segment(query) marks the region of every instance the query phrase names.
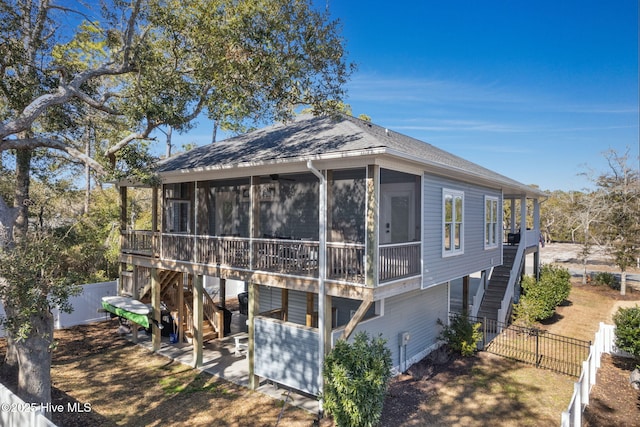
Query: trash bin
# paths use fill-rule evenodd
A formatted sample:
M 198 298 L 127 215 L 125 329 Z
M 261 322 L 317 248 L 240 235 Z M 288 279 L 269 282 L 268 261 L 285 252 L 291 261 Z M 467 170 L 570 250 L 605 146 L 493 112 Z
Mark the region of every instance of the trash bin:
M 224 315 L 224 334 L 225 336 L 230 334 L 231 333 L 231 329 L 232 313 L 231 311 L 225 308 L 218 306 L 218 309 L 223 311 Z
M 238 293 L 239 306 L 239 310 L 240 314 L 244 315 L 248 315 L 248 304 L 249 296 L 248 292 Z

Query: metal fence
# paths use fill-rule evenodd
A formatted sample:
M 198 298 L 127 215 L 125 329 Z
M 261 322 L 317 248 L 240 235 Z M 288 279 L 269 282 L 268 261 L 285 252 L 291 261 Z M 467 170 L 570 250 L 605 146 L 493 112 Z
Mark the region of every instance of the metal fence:
M 536 328 L 528 328 L 515 325 L 510 325 L 490 319 L 469 317 L 469 320 L 474 323 L 480 323 L 483 334 L 482 348 L 486 351 L 491 353 L 553 371 L 577 377 L 581 374 L 583 360 L 587 359 L 590 350 L 591 342 L 555 334 Z

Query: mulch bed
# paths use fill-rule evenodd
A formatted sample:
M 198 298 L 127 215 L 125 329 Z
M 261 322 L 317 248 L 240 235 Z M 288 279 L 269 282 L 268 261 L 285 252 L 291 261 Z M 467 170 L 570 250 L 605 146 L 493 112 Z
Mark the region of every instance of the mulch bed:
M 635 367 L 635 363 L 633 359 L 603 354 L 600 368 L 598 369 L 595 386 L 591 389 L 589 405 L 583 411 L 583 426 L 589 427 L 622 426 L 640 426 L 640 392 L 632 387 L 629 381 L 629 376 Z

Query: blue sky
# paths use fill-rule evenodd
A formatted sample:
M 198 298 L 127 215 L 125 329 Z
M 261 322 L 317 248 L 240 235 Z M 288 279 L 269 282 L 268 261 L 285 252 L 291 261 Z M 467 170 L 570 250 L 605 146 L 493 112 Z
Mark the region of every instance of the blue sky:
M 349 58 L 359 66 L 348 85 L 348 102 L 356 116 L 362 113 L 369 115 L 375 123 L 422 140 L 527 184 L 536 184 L 545 190 L 581 190 L 590 184 L 578 174 L 589 169 L 599 172 L 608 170 L 602 152 L 612 148 L 622 154 L 629 147 L 633 165 L 638 165 L 639 136 L 638 41 L 638 4 L 636 0 L 597 1 L 591 0 L 533 1 L 507 0 L 461 1 L 337 1 L 315 0 L 316 6 L 324 8 L 328 2 L 331 15 L 341 20 Z M 195 134 L 180 137 L 193 140 Z

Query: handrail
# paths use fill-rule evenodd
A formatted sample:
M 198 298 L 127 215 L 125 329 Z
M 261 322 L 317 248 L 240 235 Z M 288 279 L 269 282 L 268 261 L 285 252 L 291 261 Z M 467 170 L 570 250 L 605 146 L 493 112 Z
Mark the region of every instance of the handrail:
M 203 289 L 204 302 L 203 303 L 203 313 L 210 323 L 214 328 L 218 334 L 219 338 L 224 334 L 220 331 L 224 331 L 224 325 L 219 325 L 219 310 L 213 301 L 211 297 L 205 289 Z
M 510 272 L 509 279 L 501 305 L 501 307 L 498 311 L 497 318 L 498 321 L 505 323 L 507 322 L 507 316 L 510 310 L 515 290 L 515 284 L 519 277 L 524 259 L 525 248 L 526 244 L 519 244 L 516 253 L 512 267 Z
M 477 289 L 476 294 L 473 298 L 472 306 L 470 316 L 477 317 L 484 295 L 486 289 L 487 283 L 487 274 L 483 271 L 482 271 L 480 280 L 480 284 Z

